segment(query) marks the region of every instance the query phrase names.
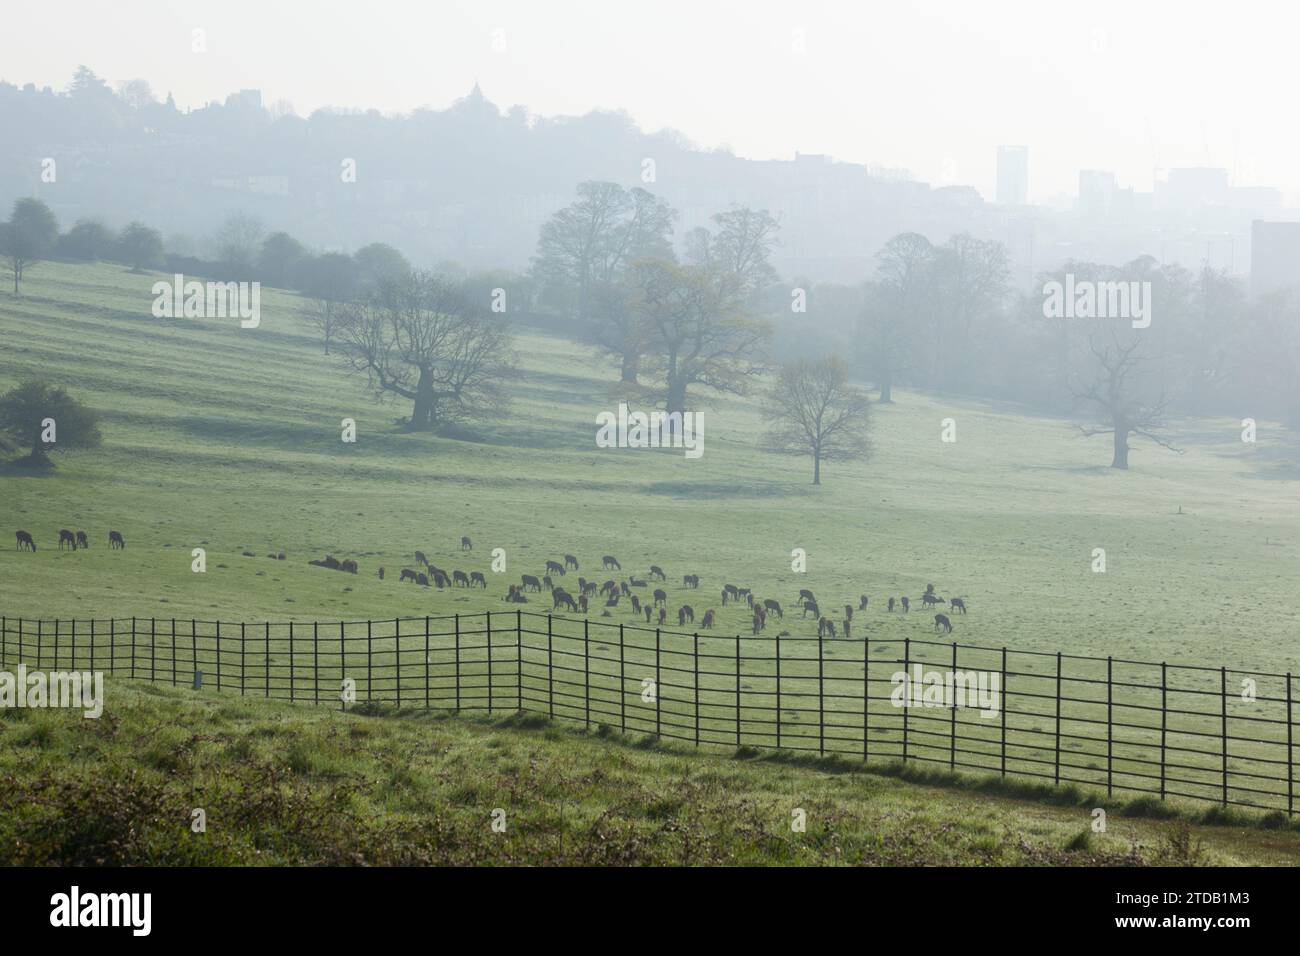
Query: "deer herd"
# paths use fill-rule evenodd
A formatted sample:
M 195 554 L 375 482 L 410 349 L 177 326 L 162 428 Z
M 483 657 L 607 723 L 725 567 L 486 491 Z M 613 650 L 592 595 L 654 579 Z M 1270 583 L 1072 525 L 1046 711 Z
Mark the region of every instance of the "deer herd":
M 546 559 L 543 575 L 521 574 L 519 584 L 510 584 L 503 599 L 508 603 L 527 604 L 531 593 L 540 597 L 548 591 L 553 609 L 589 614 L 594 603 L 603 605 L 602 616 L 609 616 L 622 605 L 648 624 L 666 625 L 670 618 L 667 590 L 655 584 L 667 584 L 667 575 L 660 565 L 651 564 L 643 578 L 632 573 L 620 580 L 612 577 L 601 582 L 578 575 L 581 568 L 576 555 L 564 554 L 562 560 Z M 422 551 L 415 551 L 416 568 L 402 568 L 399 579 L 424 586 L 488 588 L 485 576 L 479 572 L 446 571 L 433 565 Z M 843 619 L 837 622 L 824 614 L 811 590 L 801 589 L 793 604 L 802 610 L 802 617 L 813 616 L 817 621 L 819 637 L 851 637 L 854 613 L 868 610 L 869 597 L 860 595 L 856 609 L 852 603 L 843 605 Z M 719 594 L 721 606 L 744 604 L 751 613 L 754 636 L 765 630 L 771 618 L 784 621 L 784 609 L 778 600 L 757 598 L 752 589 L 725 583 Z M 966 614 L 967 608 L 963 597 L 946 599 L 935 594 L 933 583 L 928 585 L 919 602 L 927 609 L 946 603 L 955 613 Z M 696 609 L 684 602 L 675 611 L 678 627 L 696 623 Z M 887 598 L 887 611 L 909 613 L 912 602 L 907 596 Z M 712 629 L 717 621 L 717 611 L 711 607 L 698 616 L 701 629 Z M 952 633 L 952 622 L 945 613 L 934 615 L 934 630 Z M 622 565 L 614 555 L 601 556 L 601 571 L 622 571 Z M 699 590 L 700 575 L 692 573 L 682 576 L 682 590 Z M 570 571 L 575 572 L 576 586 L 573 594 L 565 585 Z M 462 538 L 462 550 L 472 550 L 470 538 Z M 386 573 L 380 568 L 378 574 L 382 580 Z
M 669 622 L 668 593 L 653 584 L 667 584 L 667 575 L 659 565 L 650 564 L 644 578 L 632 573 L 621 581 L 610 577 L 602 583 L 578 575 L 576 579 L 576 596 L 555 580 L 580 571 L 578 557 L 566 553 L 561 561 L 546 560 L 544 575 L 522 574 L 519 584 L 510 584 L 503 600 L 510 603 L 528 603 L 527 594 L 549 592 L 553 609 L 588 614 L 594 601 L 603 603 L 605 617 L 625 603 L 633 615 L 661 626 Z M 400 569 L 399 581 L 423 586 L 476 588 L 487 589 L 487 579 L 482 572 L 447 571 L 432 564 L 421 550 L 414 552 L 417 567 Z M 856 608 L 851 602 L 843 605 L 843 618 L 838 622 L 825 615 L 811 589 L 800 589 L 792 607 L 816 619 L 818 636 L 851 638 L 854 614 L 868 610 L 869 596 L 860 594 Z M 766 629 L 771 618 L 784 622 L 784 609 L 778 600 L 757 597 L 750 588 L 725 583 L 719 593 L 721 606 L 745 604 L 752 613 L 752 634 L 757 635 Z M 930 583 L 919 600 L 926 610 L 946 603 L 954 613 L 966 614 L 966 602 L 961 596 L 948 599 L 938 596 Z M 86 549 L 90 543 L 85 531 L 59 530 L 59 548 Z M 356 573 L 359 568 L 354 560 L 339 561 L 329 556 L 311 564 Z M 908 613 L 913 602 L 907 596 L 887 597 L 886 611 Z M 675 610 L 678 627 L 696 622 L 696 610 L 684 602 Z M 16 532 L 17 550 L 37 551 L 37 545 L 29 531 Z M 950 618 L 944 613 L 934 614 L 934 630 L 949 634 L 954 629 Z M 698 617 L 701 629 L 713 629 L 717 620 L 717 611 L 710 607 Z M 601 571 L 622 571 L 622 564 L 612 555 L 601 556 Z M 682 589 L 693 591 L 700 589 L 700 575 L 692 573 L 682 576 Z M 110 548 L 126 548 L 123 537 L 119 531 L 109 531 Z M 461 536 L 461 552 L 473 551 L 472 538 Z M 378 568 L 378 578 L 385 579 L 385 568 Z

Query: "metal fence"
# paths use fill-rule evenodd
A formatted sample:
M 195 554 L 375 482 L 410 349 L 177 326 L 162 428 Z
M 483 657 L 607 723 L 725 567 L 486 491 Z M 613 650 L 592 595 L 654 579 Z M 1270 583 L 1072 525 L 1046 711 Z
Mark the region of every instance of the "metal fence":
M 0 662 L 56 671 L 79 670 L 343 708 L 368 703 L 469 711 L 523 711 L 709 746 L 782 750 L 874 760 L 905 760 L 1132 794 L 1148 794 L 1294 812 L 1292 676 L 1231 669 L 985 647 L 933 640 L 829 639 L 693 633 L 518 611 L 372 621 L 255 624 L 173 619 L 51 620 L 0 619 Z

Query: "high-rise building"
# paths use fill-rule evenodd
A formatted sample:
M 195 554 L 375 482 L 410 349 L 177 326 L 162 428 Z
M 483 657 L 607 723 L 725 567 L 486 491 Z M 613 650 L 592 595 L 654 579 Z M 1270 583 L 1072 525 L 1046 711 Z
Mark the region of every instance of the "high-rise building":
M 1023 205 L 1027 204 L 1028 164 L 1027 146 L 999 146 L 997 156 L 997 185 L 996 196 L 998 204 L 1009 205 Z
M 1079 187 L 1077 209 L 1080 214 L 1090 216 L 1106 216 L 1112 211 L 1117 191 L 1116 177 L 1113 172 L 1086 169 L 1079 172 Z
M 1250 287 L 1252 296 L 1262 295 L 1290 286 L 1300 285 L 1300 222 L 1253 220 L 1251 234 L 1251 266 Z

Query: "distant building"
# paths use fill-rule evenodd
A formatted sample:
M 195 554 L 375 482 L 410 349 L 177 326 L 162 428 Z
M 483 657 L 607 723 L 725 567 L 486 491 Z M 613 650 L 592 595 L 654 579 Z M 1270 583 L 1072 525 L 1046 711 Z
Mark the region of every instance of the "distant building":
M 1081 215 L 1103 217 L 1109 215 L 1113 210 L 1118 190 L 1114 173 L 1100 170 L 1080 170 L 1077 209 Z
M 997 153 L 997 179 L 996 200 L 999 205 L 1023 205 L 1027 204 L 1028 164 L 1027 146 L 999 146 Z
M 1250 287 L 1252 296 L 1264 295 L 1289 286 L 1300 285 L 1300 222 L 1284 222 L 1253 220 L 1251 234 L 1251 264 Z

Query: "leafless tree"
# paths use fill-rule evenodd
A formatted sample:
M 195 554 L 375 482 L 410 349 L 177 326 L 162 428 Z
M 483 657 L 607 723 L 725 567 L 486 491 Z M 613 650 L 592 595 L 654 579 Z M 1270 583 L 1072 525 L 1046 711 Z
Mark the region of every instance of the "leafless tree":
M 501 414 L 508 402 L 503 382 L 516 372 L 510 334 L 504 321 L 467 295 L 461 284 L 424 272 L 417 272 L 385 282 L 362 301 L 349 306 L 337 332 L 340 352 L 346 369 L 364 375 L 377 400 L 399 398 L 411 400 L 413 408 L 406 428 L 415 431 L 430 430 L 444 424 Z
M 1089 341 L 1089 349 L 1095 361 L 1094 374 L 1087 383 L 1071 387 L 1076 401 L 1089 403 L 1097 412 L 1101 423 L 1088 426 L 1076 426 L 1085 438 L 1107 433 L 1113 436 L 1113 468 L 1127 469 L 1130 447 L 1127 442 L 1130 435 L 1138 435 L 1174 452 L 1182 453 L 1171 441 L 1158 433 L 1169 427 L 1164 418 L 1170 401 L 1163 392 L 1154 397 L 1145 397 L 1135 374 L 1148 359 L 1141 354 L 1142 339 L 1134 336 L 1124 343 L 1113 329 L 1109 332 L 1109 342 L 1100 342 L 1101 334 L 1094 334 Z
M 767 397 L 766 412 L 774 422 L 766 443 L 773 450 L 781 453 L 810 455 L 813 459 L 813 484 L 821 484 L 821 465 L 822 461 L 858 459 L 869 454 L 870 401 L 866 393 L 849 384 L 846 364 L 836 356 L 816 360 L 798 360 L 783 365 Z

